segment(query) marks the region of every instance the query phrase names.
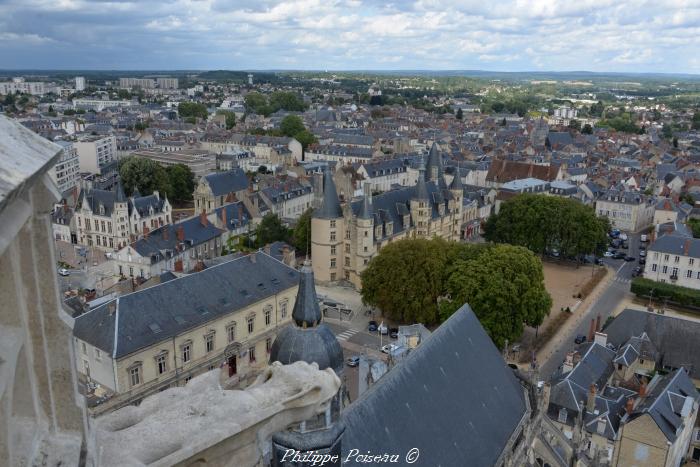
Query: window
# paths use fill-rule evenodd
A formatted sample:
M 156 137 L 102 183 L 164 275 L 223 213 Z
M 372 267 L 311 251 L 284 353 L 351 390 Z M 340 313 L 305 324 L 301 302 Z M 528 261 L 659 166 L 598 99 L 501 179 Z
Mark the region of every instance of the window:
M 255 347 L 253 346 L 249 348 L 249 361 L 251 362 L 255 362 L 256 360 L 255 351 Z
M 335 231 L 331 231 L 330 234 L 330 241 L 336 241 L 336 233 Z
M 190 376 L 185 377 L 184 379 L 184 383 L 187 384 L 192 378 L 191 374 Z
M 254 327 L 255 317 L 254 315 L 247 317 L 247 321 L 248 333 L 251 334 L 254 332 Z
M 336 281 L 336 273 L 334 272 L 330 274 L 330 280 L 332 281 Z
M 675 264 L 679 263 L 679 258 L 680 260 L 679 256 L 675 256 L 674 261 Z
M 214 335 L 215 334 L 211 333 L 205 336 L 205 344 L 206 352 L 209 353 L 213 351 L 214 349 Z
M 330 220 L 330 228 L 336 228 L 336 220 Z
M 336 260 L 335 258 L 331 258 L 330 262 L 330 266 L 331 268 L 335 268 L 336 266 Z
M 95 359 L 98 361 L 102 360 L 101 359 L 101 353 L 99 349 L 95 348 Z
M 643 359 L 639 359 L 639 363 L 642 364 L 644 364 L 644 360 Z
M 345 238 L 350 240 L 351 236 L 350 230 L 346 230 Z
M 334 245 L 332 246 L 331 247 L 331 255 L 336 255 L 336 246 Z
M 618 370 L 622 370 L 623 369 L 623 365 L 622 364 L 618 364 L 617 368 Z
M 230 343 L 235 341 L 236 333 L 236 324 L 235 322 L 230 324 L 226 327 L 228 342 Z
M 558 417 L 558 421 L 561 423 L 566 423 L 567 417 L 567 410 L 563 408 L 559 410 Z
M 282 301 L 284 302 L 280 302 L 280 311 L 281 317 L 282 319 L 286 318 L 287 314 L 287 308 L 288 302 L 286 301 Z
M 264 311 L 265 325 L 268 326 L 271 324 L 271 307 L 266 307 Z
M 191 344 L 187 344 L 182 346 L 182 362 L 185 363 L 189 362 L 191 358 Z
M 671 276 L 677 276 L 678 274 L 678 268 L 674 267 L 672 270 Z
M 167 355 L 166 353 L 162 353 L 157 356 L 156 357 L 157 368 L 158 374 L 162 374 L 166 372 L 167 370 Z
M 667 274 L 668 268 L 665 264 L 662 268 L 662 272 L 663 274 Z
M 272 344 L 272 340 L 271 338 L 267 338 L 266 341 L 266 352 L 269 354 L 271 352 Z
M 350 265 L 350 259 L 349 257 L 345 257 L 345 266 L 349 267 Z
M 686 278 L 692 278 L 693 274 L 693 271 L 691 270 L 687 270 L 686 274 Z
M 657 264 L 652 264 L 652 272 L 656 272 L 657 270 Z
M 666 254 L 664 256 L 664 261 L 668 261 L 669 260 L 669 256 L 670 255 Z
M 83 341 L 81 344 L 81 349 L 83 354 L 86 355 L 87 355 L 87 348 L 85 343 Z
M 654 259 L 658 259 L 659 255 L 659 254 L 658 252 L 654 252 Z
M 368 237 L 368 231 L 365 231 L 364 233 L 364 237 Z
M 135 386 L 141 383 L 141 368 L 140 366 L 136 366 L 129 369 L 130 382 L 131 386 Z
M 694 258 L 689 258 L 688 263 L 691 267 L 694 263 Z

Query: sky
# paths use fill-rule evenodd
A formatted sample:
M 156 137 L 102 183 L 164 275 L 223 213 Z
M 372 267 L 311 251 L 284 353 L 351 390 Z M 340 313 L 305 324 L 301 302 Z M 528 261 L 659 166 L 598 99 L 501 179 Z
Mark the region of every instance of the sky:
M 700 0 L 387 0 L 131 0 L 0 0 L 0 69 L 25 69 L 202 70 L 206 69 L 423 70 L 562 71 L 575 70 L 629 72 L 700 73 Z

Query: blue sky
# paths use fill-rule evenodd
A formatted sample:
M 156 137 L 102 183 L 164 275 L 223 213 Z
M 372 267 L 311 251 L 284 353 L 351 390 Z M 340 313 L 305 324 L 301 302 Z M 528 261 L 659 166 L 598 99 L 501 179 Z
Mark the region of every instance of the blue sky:
M 0 69 L 34 68 L 53 69 L 476 69 L 507 71 L 542 70 L 574 70 L 638 72 L 700 73 L 700 0 L 664 0 L 642 1 L 612 0 L 388 0 L 303 0 L 285 1 L 263 0 L 0 0 Z

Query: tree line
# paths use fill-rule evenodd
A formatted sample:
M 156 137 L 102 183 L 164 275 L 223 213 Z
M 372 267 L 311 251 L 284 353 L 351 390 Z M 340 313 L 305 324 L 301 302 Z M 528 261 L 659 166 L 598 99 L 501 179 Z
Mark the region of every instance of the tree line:
M 422 239 L 407 239 L 394 242 L 381 249 L 362 274 L 362 299 L 365 304 L 378 307 L 387 318 L 404 323 L 420 322 L 429 325 L 443 322 L 465 303 L 469 304 L 496 345 L 501 347 L 506 339 L 512 343 L 521 336 L 525 326 L 539 326 L 550 311 L 552 300 L 544 286 L 544 276 L 541 261 L 529 250 L 519 246 L 483 244 L 479 245 L 448 242 L 437 238 L 432 240 Z
M 167 196 L 171 202 L 183 202 L 192 200 L 194 188 L 194 175 L 188 166 L 180 164 L 164 167 L 153 161 L 144 157 L 136 156 L 129 156 L 119 160 L 118 170 L 123 187 L 128 197 L 137 189 L 140 194 L 144 196 L 152 194 L 154 190 L 159 191 L 160 196 Z
M 594 209 L 573 199 L 535 194 L 521 194 L 502 203 L 498 214 L 491 215 L 486 223 L 484 237 L 489 241 L 497 243 L 506 243 L 525 247 L 535 253 L 543 255 L 556 251 L 564 257 L 577 257 L 590 254 L 602 254 L 607 245 L 607 233 L 610 228 L 609 219 L 596 216 Z

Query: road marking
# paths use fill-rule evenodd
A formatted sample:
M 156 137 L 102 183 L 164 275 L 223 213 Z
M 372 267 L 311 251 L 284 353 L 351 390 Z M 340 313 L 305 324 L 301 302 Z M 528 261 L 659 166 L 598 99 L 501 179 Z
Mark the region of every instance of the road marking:
M 623 269 L 626 264 L 627 263 L 623 263 L 618 269 L 616 273 L 620 274 L 618 273 Z
M 343 332 L 337 335 L 336 337 L 338 341 L 344 341 L 348 339 L 358 332 L 357 330 L 353 329 L 348 329 Z

